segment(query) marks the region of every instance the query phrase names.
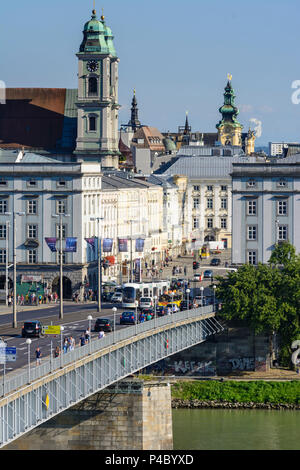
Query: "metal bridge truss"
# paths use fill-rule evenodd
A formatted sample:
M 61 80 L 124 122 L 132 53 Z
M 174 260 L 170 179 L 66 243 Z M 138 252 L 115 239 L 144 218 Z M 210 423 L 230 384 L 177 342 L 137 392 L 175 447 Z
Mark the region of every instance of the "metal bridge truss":
M 222 326 L 215 318 L 212 307 L 204 307 L 198 309 L 156 319 L 146 323 L 121 330 L 84 346 L 62 356 L 49 364 L 44 364 L 31 371 L 30 377 L 31 383 L 24 376 L 20 385 L 21 375 L 12 378 L 12 383 L 7 384 L 8 388 L 19 385 L 18 389 L 10 390 L 5 390 L 5 395 L 0 401 L 0 448 L 14 440 L 60 413 L 114 383 L 158 361 L 202 342 L 209 336 L 224 330 Z

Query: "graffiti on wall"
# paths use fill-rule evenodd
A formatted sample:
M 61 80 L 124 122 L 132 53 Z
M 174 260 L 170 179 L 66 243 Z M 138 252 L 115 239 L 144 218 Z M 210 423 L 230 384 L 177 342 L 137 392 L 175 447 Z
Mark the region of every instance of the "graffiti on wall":
M 233 371 L 237 370 L 240 371 L 248 371 L 261 370 L 265 370 L 266 364 L 266 360 L 262 357 L 244 357 L 242 358 L 235 358 L 229 359 L 229 363 L 231 364 L 232 368 Z
M 173 364 L 174 372 L 177 374 L 183 374 L 187 375 L 189 374 L 194 375 L 192 374 L 199 375 L 215 375 L 216 373 L 216 368 L 212 361 L 196 362 L 198 361 L 175 361 Z

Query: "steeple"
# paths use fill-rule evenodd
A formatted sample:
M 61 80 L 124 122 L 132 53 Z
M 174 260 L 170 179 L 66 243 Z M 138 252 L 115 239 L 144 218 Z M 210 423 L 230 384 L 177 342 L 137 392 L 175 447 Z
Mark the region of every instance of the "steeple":
M 134 132 L 138 129 L 137 128 L 141 127 L 141 124 L 138 118 L 138 110 L 136 96 L 136 92 L 134 89 L 131 110 L 131 118 L 128 124 L 130 126 L 131 126 Z
M 231 83 L 232 77 L 231 75 L 228 75 L 228 80 L 225 89 L 224 98 L 224 102 L 223 106 L 219 108 L 219 112 L 221 113 L 222 117 L 221 121 L 216 125 L 219 135 L 219 142 L 223 145 L 234 145 L 241 146 L 242 142 L 241 135 L 243 127 L 237 119 L 239 112 L 238 108 L 235 105 L 235 93 Z

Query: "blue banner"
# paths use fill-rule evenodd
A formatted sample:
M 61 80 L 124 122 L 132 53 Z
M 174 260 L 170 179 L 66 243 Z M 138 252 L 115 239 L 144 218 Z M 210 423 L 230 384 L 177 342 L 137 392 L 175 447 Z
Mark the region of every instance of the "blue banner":
M 119 239 L 119 252 L 128 252 L 128 240 L 126 239 Z
M 136 239 L 136 247 L 135 251 L 138 252 L 143 252 L 144 250 L 144 241 L 146 240 L 142 239 Z
M 57 238 L 45 238 L 45 240 L 49 248 L 52 252 L 57 252 L 56 246 Z
M 65 242 L 65 246 L 63 251 L 66 252 L 70 252 L 74 253 L 77 252 L 77 238 L 69 237 L 70 238 L 66 238 Z
M 97 239 L 93 238 L 85 238 L 85 241 L 90 245 L 93 250 L 95 250 L 95 240 Z
M 106 253 L 110 253 L 112 250 L 113 243 L 113 239 L 110 239 L 106 238 L 108 239 L 103 239 L 103 252 Z

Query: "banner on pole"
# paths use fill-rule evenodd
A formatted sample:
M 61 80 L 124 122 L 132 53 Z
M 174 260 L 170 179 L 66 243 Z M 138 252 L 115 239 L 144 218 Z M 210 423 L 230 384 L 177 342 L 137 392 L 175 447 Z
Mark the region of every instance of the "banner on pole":
M 112 250 L 113 243 L 113 239 L 108 238 L 104 238 L 106 239 L 103 239 L 103 252 L 106 253 L 110 253 Z
M 57 240 L 57 238 L 45 238 L 45 240 L 49 248 L 52 252 L 57 252 L 56 244 Z
M 118 240 L 119 244 L 119 252 L 128 252 L 128 240 L 126 239 L 120 239 Z
M 95 250 L 95 240 L 97 239 L 93 238 L 85 238 L 85 241 L 90 245 L 93 250 Z
M 136 239 L 136 247 L 135 251 L 138 252 L 143 252 L 144 250 L 144 244 L 145 240 L 140 238 Z
M 71 237 L 65 239 L 65 246 L 63 250 L 64 252 L 68 252 L 75 253 L 77 252 L 77 238 Z

